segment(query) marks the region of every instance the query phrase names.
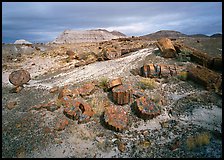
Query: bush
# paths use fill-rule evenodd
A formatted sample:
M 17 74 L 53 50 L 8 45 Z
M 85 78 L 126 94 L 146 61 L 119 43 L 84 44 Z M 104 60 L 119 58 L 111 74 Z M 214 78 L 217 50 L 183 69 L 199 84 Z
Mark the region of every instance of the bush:
M 142 78 L 139 82 L 138 84 L 140 88 L 144 90 L 147 89 L 154 89 L 157 85 L 154 79 L 150 78 Z
M 95 114 L 95 116 L 99 116 L 102 115 L 102 114 L 107 106 L 109 105 L 109 101 L 102 97 L 93 97 L 91 101 L 90 100 L 90 105 L 91 105 L 93 110 Z
M 205 132 L 203 133 L 202 133 L 194 137 L 191 136 L 187 138 L 186 143 L 189 150 L 192 150 L 196 148 L 197 147 L 198 147 L 209 144 L 210 142 L 210 137 L 209 133 Z
M 99 87 L 103 89 L 105 92 L 107 89 L 109 80 L 107 79 L 109 78 L 103 77 L 99 80 Z

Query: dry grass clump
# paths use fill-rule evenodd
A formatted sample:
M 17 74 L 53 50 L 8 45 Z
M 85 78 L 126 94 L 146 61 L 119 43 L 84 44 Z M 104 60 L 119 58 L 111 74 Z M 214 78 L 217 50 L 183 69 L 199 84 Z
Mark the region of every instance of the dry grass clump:
M 187 146 L 189 150 L 192 150 L 196 148 L 197 147 L 198 147 L 209 144 L 210 142 L 210 138 L 211 138 L 209 133 L 208 132 L 204 132 L 194 137 L 192 136 L 188 137 L 186 141 Z
M 93 97 L 90 102 L 90 106 L 91 105 L 93 110 L 95 114 L 95 116 L 98 116 L 102 115 L 102 114 L 107 106 L 109 106 L 109 101 L 106 99 L 102 97 Z
M 144 90 L 147 89 L 153 89 L 157 87 L 157 84 L 155 80 L 151 78 L 144 78 L 140 79 L 140 81 L 138 83 L 139 87 Z
M 179 79 L 185 81 L 187 80 L 187 75 L 189 74 L 185 71 L 183 71 L 181 72 L 177 75 L 178 80 Z
M 99 84 L 98 84 L 100 88 L 104 90 L 105 92 L 107 90 L 109 79 L 107 77 L 103 77 L 99 79 Z

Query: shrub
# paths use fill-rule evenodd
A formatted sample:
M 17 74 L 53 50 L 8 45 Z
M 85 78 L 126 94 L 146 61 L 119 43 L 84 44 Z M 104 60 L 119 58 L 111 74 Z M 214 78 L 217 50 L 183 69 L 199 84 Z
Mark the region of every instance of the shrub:
M 103 77 L 99 80 L 99 87 L 103 89 L 105 92 L 107 89 L 109 80 L 107 79 L 109 78 Z
M 147 89 L 154 89 L 157 85 L 154 79 L 150 78 L 142 78 L 139 82 L 138 84 L 140 88 L 144 90 Z
M 180 72 L 177 76 L 177 78 L 184 81 L 188 79 L 187 78 L 188 73 L 185 71 Z

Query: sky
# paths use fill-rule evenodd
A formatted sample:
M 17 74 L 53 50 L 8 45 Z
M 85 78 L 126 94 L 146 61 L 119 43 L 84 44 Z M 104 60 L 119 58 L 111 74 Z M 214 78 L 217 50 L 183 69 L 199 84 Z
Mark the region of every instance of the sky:
M 19 39 L 24 39 L 33 43 L 40 42 L 48 42 L 52 41 L 66 29 L 79 30 L 100 29 L 106 29 L 109 31 L 117 30 L 129 36 L 140 36 L 152 33 L 161 30 L 173 30 L 181 32 L 185 34 L 202 34 L 211 35 L 215 33 L 222 33 L 222 2 L 2 2 L 2 42 L 7 43 L 13 43 Z

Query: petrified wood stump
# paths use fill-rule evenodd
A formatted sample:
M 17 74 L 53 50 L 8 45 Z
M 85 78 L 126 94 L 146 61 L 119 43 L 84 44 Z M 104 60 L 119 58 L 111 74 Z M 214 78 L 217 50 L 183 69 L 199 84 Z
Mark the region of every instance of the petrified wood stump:
M 144 119 L 150 119 L 155 117 L 161 114 L 161 111 L 160 107 L 156 105 L 153 101 L 143 96 L 143 97 L 138 98 L 134 103 L 133 106 L 135 111 L 138 116 Z
M 110 89 L 114 87 L 122 84 L 121 78 L 115 78 L 117 79 L 110 80 L 107 85 L 108 87 L 108 89 Z
M 221 95 L 222 85 L 222 78 L 221 74 L 220 74 L 209 69 L 205 67 L 201 66 L 197 65 L 199 66 L 194 67 L 192 66 L 188 67 L 188 79 L 192 80 L 197 83 L 202 85 L 208 89 L 215 89 L 217 93 L 220 93 Z
M 104 120 L 106 124 L 108 127 L 109 128 L 116 131 L 124 131 L 122 130 L 127 129 L 128 123 L 128 118 L 127 114 L 124 109 L 120 108 L 122 107 L 114 106 L 110 106 L 106 108 L 104 114 Z
M 176 51 L 173 45 L 171 40 L 167 38 L 161 38 L 161 40 L 160 38 L 156 44 L 157 46 L 161 52 L 163 57 L 167 58 L 171 58 L 176 57 Z
M 112 91 L 113 101 L 117 104 L 122 105 L 130 103 L 132 100 L 132 87 L 128 85 L 124 84 L 125 85 L 120 85 L 113 88 Z

